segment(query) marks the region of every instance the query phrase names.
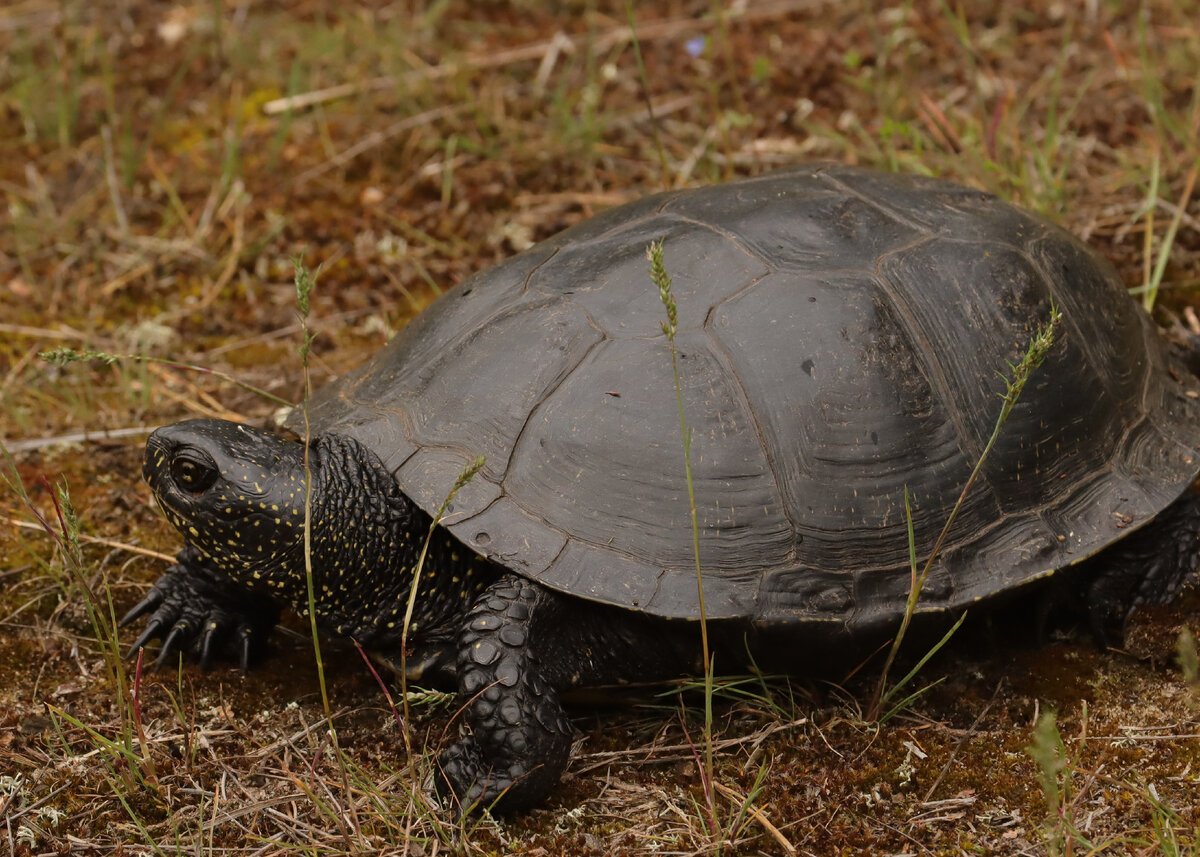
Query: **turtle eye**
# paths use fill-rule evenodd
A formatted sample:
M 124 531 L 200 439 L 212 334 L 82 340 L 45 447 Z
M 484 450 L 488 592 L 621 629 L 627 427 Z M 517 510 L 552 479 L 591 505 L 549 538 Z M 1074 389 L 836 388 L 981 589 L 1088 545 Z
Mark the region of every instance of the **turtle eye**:
M 194 493 L 200 493 L 211 487 L 218 477 L 218 469 L 210 456 L 200 450 L 184 449 L 177 453 L 171 463 L 171 475 L 177 486 L 184 490 Z

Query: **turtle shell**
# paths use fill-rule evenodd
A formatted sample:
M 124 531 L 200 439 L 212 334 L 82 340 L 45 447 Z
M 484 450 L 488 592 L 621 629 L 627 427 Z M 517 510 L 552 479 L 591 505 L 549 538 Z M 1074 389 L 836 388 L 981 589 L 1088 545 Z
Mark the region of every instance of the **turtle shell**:
M 937 180 L 841 167 L 808 167 L 706 188 L 665 193 L 607 211 L 449 290 L 369 362 L 318 393 L 311 406 L 313 432 L 349 434 L 376 452 L 407 495 L 433 514 L 468 463 L 483 454 L 483 470 L 457 495 L 445 524 L 465 545 L 503 566 L 561 592 L 666 617 L 699 616 L 685 468 L 664 309 L 649 276 L 646 246 L 661 239 L 678 309 L 679 378 L 691 445 L 704 592 L 709 618 L 743 618 L 769 627 L 835 622 L 851 630 L 894 621 L 903 611 L 910 584 L 904 493 L 910 494 L 917 555 L 926 556 L 994 429 L 1008 372 L 1056 303 L 1063 315 L 1055 345 L 1025 389 L 957 518 L 922 595 L 920 611 L 955 609 L 1007 591 L 1088 557 L 1144 524 L 1179 496 L 1196 475 L 1200 420 L 1192 377 L 1168 365 L 1173 358 L 1109 265 L 1060 228 L 985 193 Z

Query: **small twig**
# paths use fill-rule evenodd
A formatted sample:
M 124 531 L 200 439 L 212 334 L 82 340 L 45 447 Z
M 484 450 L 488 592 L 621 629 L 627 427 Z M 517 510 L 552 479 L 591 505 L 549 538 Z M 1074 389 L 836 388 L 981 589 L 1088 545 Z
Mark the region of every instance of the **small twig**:
M 167 194 L 167 201 L 170 205 L 170 210 L 174 211 L 190 237 L 183 242 L 199 250 L 200 238 L 202 238 L 196 227 L 196 218 L 192 217 L 192 212 L 187 210 L 184 200 L 179 198 L 179 191 L 175 189 L 175 184 L 154 155 L 153 149 L 146 151 L 144 162 L 150 173 L 162 188 L 163 192 Z
M 246 206 L 242 204 L 235 207 L 231 235 L 230 247 L 221 271 L 210 287 L 207 288 L 197 306 L 188 308 L 188 313 L 206 310 L 214 303 L 224 289 L 232 279 L 238 268 L 243 248 L 244 236 L 244 223 Z M 246 199 L 241 192 L 240 182 L 235 182 L 228 199 Z
M 76 362 L 98 362 L 109 365 L 124 361 L 139 362 L 189 371 L 218 378 L 281 406 L 291 407 L 292 403 L 263 389 L 250 384 L 222 371 L 199 365 L 142 354 L 115 354 L 90 350 L 79 350 L 63 347 L 40 353 L 42 359 L 61 366 Z
M 231 339 L 223 344 L 204 351 L 205 358 L 213 358 L 233 351 L 266 343 L 293 335 L 301 330 L 299 322 L 259 334 L 238 339 Z M 377 309 L 369 307 L 355 309 L 323 315 L 320 323 L 310 323 L 310 328 L 319 334 L 329 329 L 341 329 L 344 323 L 357 320 L 375 313 Z
M 399 75 L 386 75 L 355 83 L 347 83 L 269 101 L 263 105 L 263 113 L 269 116 L 287 112 L 293 112 L 362 93 L 390 89 L 406 89 L 421 82 L 444 79 L 466 70 L 482 70 L 542 58 L 552 47 L 555 40 L 551 39 L 488 55 L 468 57 L 460 61 L 444 63 L 426 68 L 414 69 Z
M 352 639 L 353 644 L 377 683 L 387 702 L 389 708 L 399 728 L 404 729 L 404 722 L 386 685 L 369 656 L 357 639 Z
M 81 431 L 48 437 L 6 441 L 5 444 L 10 452 L 16 454 L 54 446 L 110 440 L 145 435 L 154 431 L 154 427 L 146 426 L 138 426 L 107 430 Z
M 550 77 L 562 53 L 574 53 L 575 45 L 570 37 L 560 30 L 554 34 L 547 45 L 547 49 L 540 62 L 534 81 L 534 91 L 539 97 L 544 94 Z
M 102 146 L 104 154 L 105 177 L 110 199 L 117 222 L 119 231 L 122 236 L 129 235 L 129 223 L 121 197 L 119 184 L 114 165 L 114 154 L 111 129 L 109 125 L 104 125 L 101 129 Z
M 444 105 L 400 120 L 381 130 L 371 133 L 361 140 L 323 163 L 299 174 L 293 181 L 297 184 L 302 184 L 331 170 L 346 164 L 365 152 L 383 144 L 392 138 L 406 131 L 461 112 L 464 108 L 459 105 Z
M 922 804 L 927 804 L 943 780 L 957 755 L 969 739 L 976 735 L 978 727 L 997 699 L 1004 683 L 1002 679 L 996 686 L 991 697 L 976 717 L 969 728 L 960 738 L 933 782 L 922 799 Z
M 1200 733 L 1180 733 L 1167 735 L 1132 735 L 1128 734 L 1116 735 L 1086 735 L 1086 741 L 1130 741 L 1134 742 L 1149 741 L 1176 741 L 1200 739 Z M 1071 736 L 1063 739 L 1066 742 L 1077 742 L 1081 740 L 1079 736 Z
M 175 557 L 164 553 L 109 539 L 87 535 L 82 533 L 77 536 L 80 541 L 91 544 L 95 544 L 172 563 L 175 561 Z M 46 533 L 45 525 L 10 517 L 4 517 L 3 521 L 15 527 Z
M 85 341 L 88 337 L 85 333 L 73 330 L 57 330 L 0 322 L 0 333 L 34 338 L 76 341 Z
M 920 113 L 924 122 L 934 136 L 938 138 L 946 148 L 956 153 L 961 153 L 963 149 L 961 140 L 939 104 L 923 92 L 920 97 Z
M 193 398 L 166 387 L 159 388 L 158 394 L 178 404 L 185 409 L 202 417 L 227 420 L 234 422 L 247 422 L 247 419 L 230 410 L 211 401 L 211 396 L 191 384 L 187 384 Z M 156 369 L 152 365 L 151 372 L 163 379 L 171 379 L 185 383 L 179 376 Z
M 677 183 L 682 184 L 689 180 L 696 166 L 707 151 L 716 137 L 718 132 L 715 125 L 710 125 L 699 138 L 679 167 L 676 176 Z
M 624 764 L 660 764 L 693 758 L 691 752 L 693 745 L 688 743 L 658 746 L 653 746 L 612 751 L 604 751 L 587 754 L 578 758 L 593 761 L 586 765 L 571 769 L 576 776 L 619 760 L 626 760 Z M 759 743 L 774 734 L 808 724 L 810 719 L 803 717 L 792 721 L 775 724 L 748 735 L 714 741 L 714 749 L 719 751 L 754 743 Z M 666 756 L 660 754 L 676 754 Z
M 660 120 L 666 116 L 688 108 L 698 101 L 698 97 L 694 94 L 687 94 L 657 101 L 652 101 L 640 108 L 618 115 L 611 120 L 610 127 L 618 128 L 623 127 L 630 127 L 651 120 Z
M 0 400 L 3 400 L 10 388 L 21 375 L 37 355 L 38 349 L 37 345 L 32 345 L 26 349 L 23 355 L 14 362 L 0 383 Z
M 1186 225 L 1194 232 L 1200 233 L 1200 218 L 1198 218 L 1176 204 L 1164 199 L 1160 199 L 1156 201 L 1156 206 L 1172 217 L 1178 217 L 1182 225 Z
M 123 288 L 141 277 L 154 271 L 160 260 L 151 260 L 142 262 L 127 269 L 104 283 L 99 290 L 101 295 L 106 298 L 110 298 Z

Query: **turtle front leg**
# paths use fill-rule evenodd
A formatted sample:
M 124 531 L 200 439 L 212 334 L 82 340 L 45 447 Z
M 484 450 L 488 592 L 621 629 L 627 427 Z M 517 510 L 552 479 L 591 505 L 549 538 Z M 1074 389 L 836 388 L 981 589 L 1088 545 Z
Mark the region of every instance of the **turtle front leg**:
M 464 736 L 441 755 L 434 783 L 440 796 L 453 798 L 463 813 L 486 808 L 501 814 L 524 810 L 539 804 L 559 782 L 568 762 L 574 730 L 559 700 L 559 692 L 572 687 L 669 678 L 695 668 L 699 660 L 699 640 L 684 627 L 670 628 L 629 612 L 559 595 L 519 576 L 505 575 L 481 594 L 468 613 L 460 636 L 457 669 L 460 701 L 465 708 Z
M 200 554 L 193 548 L 185 547 L 178 555 L 176 564 L 170 566 L 152 587 L 148 594 L 121 619 L 122 627 L 147 614 L 151 614 L 142 632 L 129 650 L 130 657 L 152 639 L 162 639 L 162 645 L 155 665 L 162 665 L 175 653 L 194 649 L 204 667 L 218 650 L 231 647 L 236 650 L 243 671 L 279 619 L 281 609 L 272 599 L 237 586 L 205 565 Z
M 1200 496 L 1189 491 L 1150 523 L 1090 561 L 1084 596 L 1089 623 L 1094 636 L 1100 645 L 1118 644 L 1123 640 L 1125 624 L 1134 610 L 1142 606 L 1171 603 L 1190 582 L 1200 584 Z

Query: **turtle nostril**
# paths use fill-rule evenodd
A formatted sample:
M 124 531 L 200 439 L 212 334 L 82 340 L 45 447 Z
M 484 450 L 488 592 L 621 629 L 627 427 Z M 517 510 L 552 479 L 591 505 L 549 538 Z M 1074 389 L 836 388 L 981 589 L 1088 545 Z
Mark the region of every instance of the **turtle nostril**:
M 171 477 L 178 487 L 192 493 L 199 493 L 208 489 L 216 481 L 218 474 L 217 466 L 206 453 L 195 449 L 183 449 L 177 453 L 171 463 Z

